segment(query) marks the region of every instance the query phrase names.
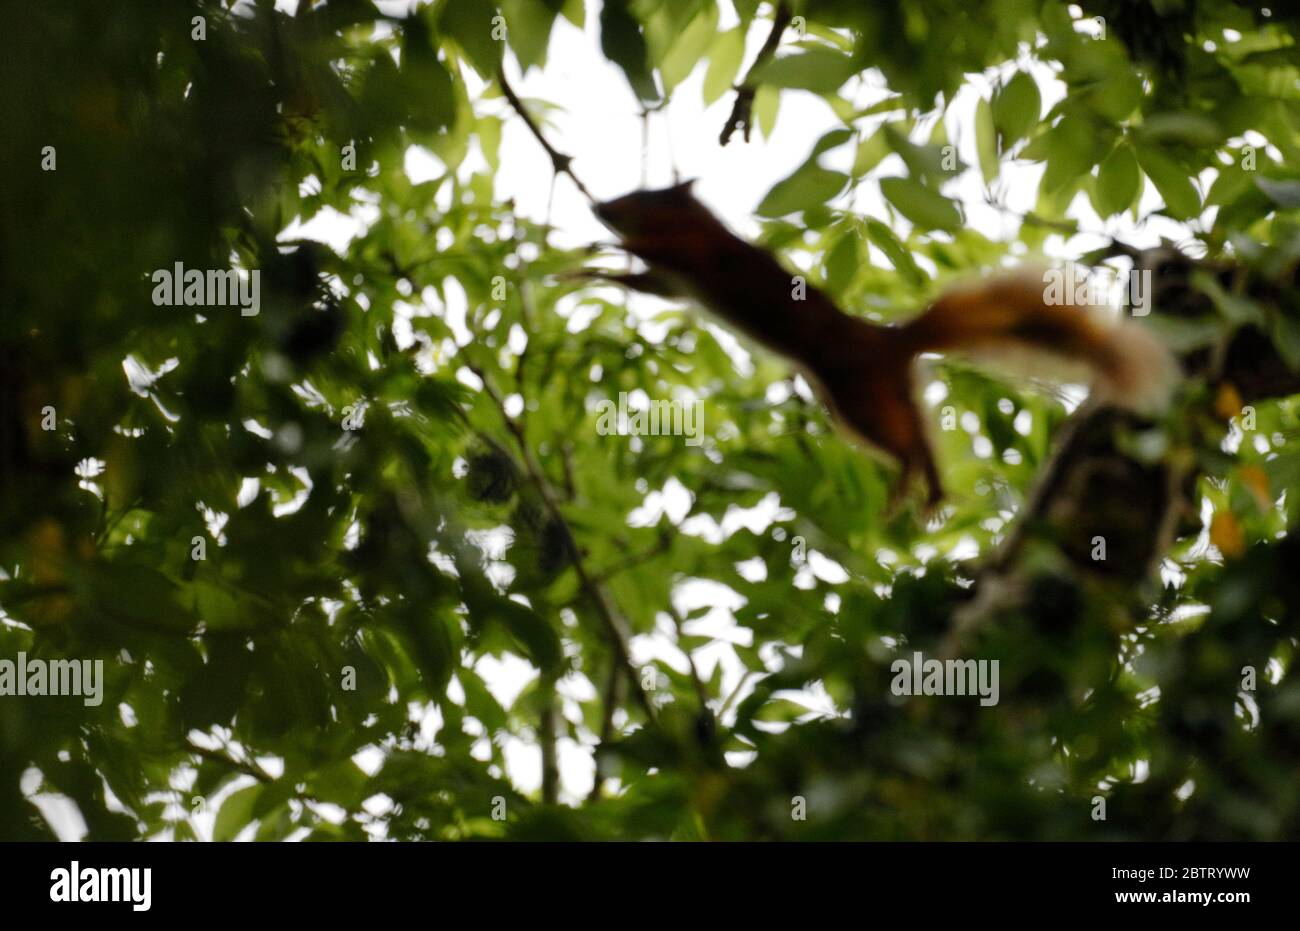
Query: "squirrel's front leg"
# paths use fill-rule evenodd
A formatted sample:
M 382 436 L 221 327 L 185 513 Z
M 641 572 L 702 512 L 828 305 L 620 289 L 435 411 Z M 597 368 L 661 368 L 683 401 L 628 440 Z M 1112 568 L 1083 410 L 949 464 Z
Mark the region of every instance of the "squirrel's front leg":
M 642 272 L 619 272 L 590 268 L 584 268 L 562 274 L 561 278 L 604 281 L 644 293 L 650 294 L 670 299 L 683 299 L 689 297 L 687 290 L 676 277 L 656 270 L 649 270 Z

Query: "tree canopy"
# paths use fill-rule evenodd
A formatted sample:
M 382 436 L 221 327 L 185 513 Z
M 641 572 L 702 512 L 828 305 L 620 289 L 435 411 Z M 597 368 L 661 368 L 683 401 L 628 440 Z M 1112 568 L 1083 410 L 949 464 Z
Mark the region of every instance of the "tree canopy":
M 0 559 L 0 659 L 103 661 L 102 698 L 0 694 L 0 839 L 52 838 L 57 800 L 79 813 L 87 839 L 1197 839 L 1300 837 L 1300 684 L 1291 672 L 1300 635 L 1300 555 L 1293 502 L 1300 489 L 1300 55 L 1295 10 L 1217 0 L 900 0 L 437 0 L 407 5 L 364 1 L 0 3 Z M 507 99 L 510 78 L 549 70 L 552 33 L 588 27 L 627 81 L 628 107 L 654 120 L 694 74 L 739 167 L 803 94 L 821 97 L 839 121 L 755 207 L 761 242 L 850 312 L 886 322 L 907 318 L 948 285 L 1096 232 L 1096 248 L 1069 258 L 1101 264 L 1110 221 L 1178 231 L 1177 242 L 1125 252 L 1155 283 L 1148 325 L 1183 358 L 1189 376 L 1166 417 L 1142 422 L 958 362 L 933 361 L 925 390 L 950 500 L 940 514 L 887 506 L 896 469 L 841 435 L 786 361 L 758 349 L 745 356 L 687 304 L 632 315 L 621 292 L 574 276 L 595 254 L 497 194 L 503 124 L 528 117 L 548 139 L 552 101 Z M 1000 662 L 1000 700 L 898 698 L 890 689 L 897 657 L 952 652 Z M 701 442 L 598 431 L 600 403 L 701 402 Z M 260 281 L 256 308 L 157 300 L 161 272 L 238 269 L 232 289 Z M 995 233 L 967 221 L 977 202 L 998 206 L 1011 172 L 1037 168 L 1035 203 Z M 362 219 L 360 233 L 338 248 L 291 231 L 328 210 Z M 416 184 L 403 166 L 412 145 L 432 154 L 441 172 Z M 534 785 L 513 778 L 512 752 L 541 762 Z M 509 697 L 492 680 L 505 667 L 527 670 Z M 555 169 L 583 167 L 557 141 Z M 858 191 L 879 198 L 879 211 L 854 210 Z

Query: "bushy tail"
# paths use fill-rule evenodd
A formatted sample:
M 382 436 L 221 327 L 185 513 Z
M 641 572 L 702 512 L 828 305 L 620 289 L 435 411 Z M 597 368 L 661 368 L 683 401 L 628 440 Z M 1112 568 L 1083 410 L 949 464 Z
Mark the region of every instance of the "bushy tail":
M 1163 343 L 1138 322 L 1110 317 L 1103 308 L 1047 302 L 1048 289 L 1041 271 L 1018 270 L 954 289 L 937 299 L 925 313 L 902 327 L 899 335 L 911 353 L 950 352 L 990 359 L 1002 367 L 1011 366 L 1064 381 L 1092 379 L 1094 393 L 1106 402 L 1141 413 L 1157 413 L 1167 405 L 1181 372 L 1176 360 Z

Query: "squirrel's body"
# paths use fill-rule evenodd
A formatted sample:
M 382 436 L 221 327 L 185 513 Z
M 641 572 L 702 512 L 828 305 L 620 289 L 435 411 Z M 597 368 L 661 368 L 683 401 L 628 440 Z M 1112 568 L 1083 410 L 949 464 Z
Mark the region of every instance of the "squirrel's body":
M 956 351 L 986 355 L 1026 349 L 1082 364 L 1095 375 L 1095 385 L 1111 403 L 1146 411 L 1161 405 L 1178 370 L 1170 353 L 1141 327 L 1104 320 L 1090 308 L 1047 304 L 1042 277 L 1025 271 L 1003 274 L 944 294 L 923 313 L 902 326 L 880 326 L 846 315 L 823 292 L 809 285 L 796 289 L 792 276 L 769 253 L 735 236 L 692 195 L 687 184 L 661 190 L 639 191 L 597 206 L 597 215 L 621 236 L 623 248 L 648 264 L 647 274 L 603 276 L 649 292 L 693 297 L 743 332 L 799 364 L 810 374 L 839 421 L 868 442 L 898 458 L 905 476 L 924 474 L 933 503 L 943 494 L 913 386 L 913 361 L 919 353 Z

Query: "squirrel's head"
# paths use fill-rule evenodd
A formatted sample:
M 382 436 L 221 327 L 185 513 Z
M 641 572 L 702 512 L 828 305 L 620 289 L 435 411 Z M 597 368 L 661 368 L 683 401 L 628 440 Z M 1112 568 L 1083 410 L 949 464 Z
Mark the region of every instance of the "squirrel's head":
M 636 191 L 618 198 L 595 205 L 594 212 L 604 224 L 624 238 L 668 234 L 680 228 L 684 211 L 698 209 L 700 205 L 691 192 L 694 179 L 664 189 Z

